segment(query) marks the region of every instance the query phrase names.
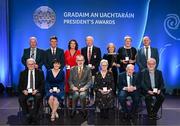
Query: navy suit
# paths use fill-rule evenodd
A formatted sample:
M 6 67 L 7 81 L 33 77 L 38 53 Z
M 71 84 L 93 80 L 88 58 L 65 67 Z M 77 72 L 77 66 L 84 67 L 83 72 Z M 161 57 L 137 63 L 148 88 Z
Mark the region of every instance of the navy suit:
M 47 70 L 48 70 L 53 68 L 53 60 L 55 59 L 59 60 L 61 65 L 60 69 L 63 69 L 64 67 L 64 50 L 59 48 L 56 48 L 56 54 L 54 55 L 52 54 L 51 49 L 52 48 L 48 49 L 45 51 L 45 66 Z
M 126 72 L 122 72 L 124 73 L 120 73 L 119 77 L 119 81 L 117 82 L 119 82 L 118 86 L 119 92 L 119 100 L 121 104 L 122 108 L 122 112 L 124 113 L 128 113 L 128 110 L 126 104 L 126 99 L 128 96 L 132 96 L 131 97 L 133 101 L 133 103 L 132 112 L 136 112 L 138 107 L 139 101 L 139 89 L 140 85 L 139 78 L 139 74 L 135 73 L 133 73 L 132 80 L 132 86 L 136 86 L 136 90 L 132 92 L 129 92 L 125 90 L 123 90 L 123 88 L 128 86 L 127 83 L 127 76 Z
M 159 70 L 155 70 L 155 88 L 158 88 L 156 89 L 161 90 L 161 92 L 158 96 L 158 93 L 157 95 L 153 95 L 156 97 L 156 101 L 154 105 L 154 107 L 152 107 L 153 97 L 152 95 L 148 94 L 149 89 L 150 90 L 153 91 L 151 84 L 150 76 L 149 73 L 148 69 L 144 69 L 146 70 L 143 70 L 141 74 L 141 78 L 142 82 L 141 83 L 143 91 L 145 96 L 145 100 L 148 114 L 150 115 L 155 114 L 157 113 L 164 100 L 164 92 L 163 94 L 164 88 L 164 82 L 162 74 L 163 73 Z
M 37 49 L 36 52 L 36 61 L 35 59 L 37 66 L 38 64 L 39 69 L 42 69 L 42 67 L 44 59 L 44 51 L 38 48 L 35 49 Z M 26 64 L 26 60 L 30 58 L 30 48 L 26 48 L 28 49 L 24 49 L 23 55 L 21 59 L 22 64 L 27 68 Z
M 142 47 L 142 48 L 138 50 L 137 57 L 136 62 L 137 60 L 137 65 L 139 66 L 139 70 L 141 71 L 146 68 L 147 68 L 147 60 L 145 54 L 144 47 Z M 150 47 L 151 51 L 151 58 L 154 58 L 156 61 L 156 67 L 158 67 L 159 61 L 159 54 L 157 48 L 154 48 Z

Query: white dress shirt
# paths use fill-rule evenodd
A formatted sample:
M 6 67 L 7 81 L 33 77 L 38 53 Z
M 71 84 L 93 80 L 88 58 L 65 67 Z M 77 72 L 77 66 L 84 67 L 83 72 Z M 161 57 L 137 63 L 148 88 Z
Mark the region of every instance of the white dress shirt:
M 151 47 L 149 45 L 148 50 L 148 59 L 151 58 Z M 146 47 L 144 45 L 144 53 L 146 57 Z
M 34 53 L 33 55 L 32 48 L 30 48 L 30 57 L 34 59 L 35 60 L 36 60 L 36 56 L 37 48 L 34 48 Z
M 28 70 L 28 80 L 27 89 L 31 88 L 30 87 L 30 78 L 31 70 Z M 31 71 L 33 71 L 33 89 L 35 89 L 35 69 Z
M 51 51 L 53 55 L 53 51 L 54 49 L 54 54 L 56 54 L 56 47 L 54 48 L 51 47 Z

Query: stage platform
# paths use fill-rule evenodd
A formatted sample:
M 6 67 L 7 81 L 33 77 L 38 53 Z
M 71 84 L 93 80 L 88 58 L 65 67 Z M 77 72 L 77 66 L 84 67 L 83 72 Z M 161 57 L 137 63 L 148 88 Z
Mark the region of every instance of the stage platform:
M 40 118 L 39 123 L 39 124 L 44 125 L 95 125 L 172 125 L 180 125 L 180 97 L 174 96 L 166 96 L 166 98 L 162 107 L 162 118 L 158 120 L 150 120 L 147 118 L 145 106 L 142 110 L 140 115 L 139 118 L 127 121 L 122 121 L 121 114 L 120 112 L 117 112 L 117 109 L 113 110 L 110 111 L 110 114 L 109 119 L 104 119 L 100 118 L 100 115 L 93 109 L 88 110 L 88 115 L 87 119 L 83 119 L 80 114 L 76 114 L 76 115 L 73 119 L 69 117 L 68 112 L 69 111 L 65 109 L 64 111 L 60 110 L 59 112 L 61 117 L 54 122 L 50 122 L 49 116 L 48 114 L 44 114 L 44 116 Z M 20 117 L 19 107 L 18 100 L 16 96 L 11 97 L 9 96 L 0 96 L 0 116 L 1 114 L 0 121 L 0 125 L 25 125 L 26 123 L 25 119 L 22 117 Z

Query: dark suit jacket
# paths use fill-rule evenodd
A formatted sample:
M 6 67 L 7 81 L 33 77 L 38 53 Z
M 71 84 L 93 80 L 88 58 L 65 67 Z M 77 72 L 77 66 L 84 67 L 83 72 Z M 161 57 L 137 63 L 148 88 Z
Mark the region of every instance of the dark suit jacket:
M 82 73 L 82 76 L 79 80 L 78 75 L 78 66 L 76 66 L 72 68 L 71 68 L 70 72 L 69 83 L 71 89 L 74 87 L 82 88 L 83 87 L 87 90 L 90 86 L 92 83 L 92 78 L 91 69 L 87 66 L 84 65 Z
M 127 83 L 127 77 L 126 72 L 122 72 L 121 74 L 120 72 L 118 84 L 118 87 L 119 93 L 123 88 L 128 86 Z M 140 87 L 140 85 L 139 74 L 134 72 L 133 75 L 132 85 L 137 87 L 136 88 L 138 91 Z
M 59 60 L 61 65 L 60 69 L 63 69 L 64 67 L 64 50 L 59 48 L 56 48 L 56 53 L 54 57 L 52 54 L 51 49 L 47 49 L 45 53 L 45 66 L 47 70 L 48 68 L 48 70 L 53 68 L 53 60 L 55 59 Z
M 145 54 L 143 46 L 139 51 L 138 49 L 137 57 L 136 61 L 137 59 L 137 63 L 139 67 L 140 71 L 141 71 L 146 68 L 147 68 L 147 60 Z M 152 48 L 151 46 L 151 58 L 154 58 L 156 61 L 156 69 L 158 67 L 159 61 L 159 54 L 157 48 Z
M 42 95 L 44 92 L 44 88 L 45 84 L 44 81 L 45 83 L 44 78 L 44 74 L 42 70 L 39 70 L 35 69 L 35 89 L 37 89 Z M 19 83 L 18 87 L 19 93 L 22 93 L 22 91 L 27 89 L 28 79 L 28 69 L 26 69 L 20 73 Z
M 153 90 L 151 86 L 150 76 L 149 73 L 148 69 L 146 69 L 142 71 L 141 74 L 141 82 L 142 80 L 141 85 L 144 93 L 147 93 L 148 90 Z M 159 70 L 155 70 L 155 88 L 159 88 L 157 89 L 160 90 L 164 89 L 164 82 L 162 74 L 163 73 Z
M 44 59 L 44 51 L 38 48 L 37 47 L 36 54 L 36 63 L 39 67 L 39 69 L 42 69 L 42 67 Z M 24 49 L 23 55 L 21 59 L 22 64 L 27 68 L 26 64 L 26 60 L 30 58 L 30 48 L 26 48 L 28 49 Z
M 91 64 L 96 67 L 95 68 L 95 69 L 92 70 L 92 75 L 94 76 L 96 73 L 97 72 L 100 70 L 98 68 L 100 63 L 101 57 L 101 52 L 100 48 L 93 46 L 91 58 L 90 63 Z M 85 47 L 81 49 L 81 54 L 84 56 L 85 60 L 85 65 L 88 65 L 88 60 L 87 51 L 87 47 Z

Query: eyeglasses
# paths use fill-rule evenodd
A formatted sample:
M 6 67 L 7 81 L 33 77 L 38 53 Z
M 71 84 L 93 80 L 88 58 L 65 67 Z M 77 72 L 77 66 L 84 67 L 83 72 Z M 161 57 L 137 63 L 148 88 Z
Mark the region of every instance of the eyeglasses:
M 30 65 L 35 65 L 33 64 L 27 64 Z

